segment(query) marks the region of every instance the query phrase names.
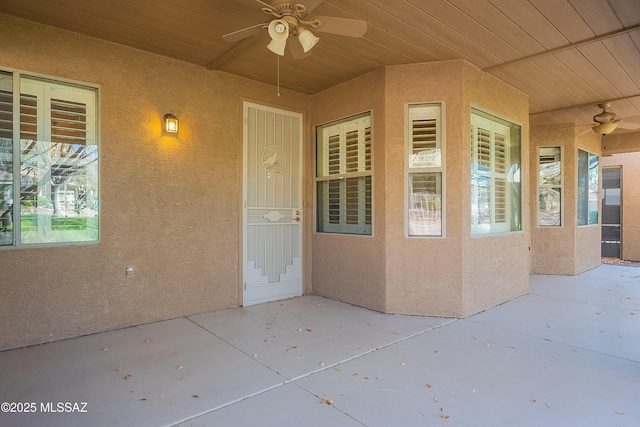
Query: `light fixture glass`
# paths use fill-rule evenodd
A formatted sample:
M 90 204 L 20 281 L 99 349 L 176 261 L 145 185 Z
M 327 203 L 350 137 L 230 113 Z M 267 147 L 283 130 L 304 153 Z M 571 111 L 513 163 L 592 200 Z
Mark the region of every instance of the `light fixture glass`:
M 316 45 L 319 40 L 320 39 L 311 32 L 311 31 L 304 29 L 299 32 L 298 37 L 299 41 L 302 46 L 305 53 L 312 49 Z
M 618 123 L 601 123 L 601 124 L 594 126 L 593 126 L 592 130 L 597 134 L 604 136 L 609 134 L 614 131 L 617 127 Z
M 163 116 L 163 120 L 165 123 L 165 131 L 169 133 L 177 133 L 179 124 L 178 120 L 173 113 L 168 113 Z
M 286 42 L 289 34 L 289 25 L 286 21 L 282 20 L 274 20 L 269 24 L 268 31 L 269 35 L 272 40 L 267 46 L 269 50 L 283 57 L 285 53 Z

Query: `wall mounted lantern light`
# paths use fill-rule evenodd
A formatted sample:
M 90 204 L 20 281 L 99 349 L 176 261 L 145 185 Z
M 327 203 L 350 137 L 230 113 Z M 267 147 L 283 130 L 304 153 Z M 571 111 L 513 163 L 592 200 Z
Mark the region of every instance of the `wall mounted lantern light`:
M 177 133 L 178 131 L 178 124 L 179 124 L 178 120 L 173 113 L 168 113 L 163 116 L 163 120 L 165 124 L 165 128 L 166 132 L 171 133 Z

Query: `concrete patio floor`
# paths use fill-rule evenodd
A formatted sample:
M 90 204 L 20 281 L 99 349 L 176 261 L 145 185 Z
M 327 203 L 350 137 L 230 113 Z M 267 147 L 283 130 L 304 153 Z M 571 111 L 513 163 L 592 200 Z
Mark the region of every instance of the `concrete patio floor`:
M 640 426 L 640 269 L 632 266 L 605 265 L 575 277 L 530 276 L 530 294 L 462 320 L 386 315 L 313 295 L 283 301 L 192 316 L 0 353 L 0 402 L 9 402 L 0 413 L 0 426 L 333 426 Z M 31 410 L 27 413 L 4 412 L 8 410 Z

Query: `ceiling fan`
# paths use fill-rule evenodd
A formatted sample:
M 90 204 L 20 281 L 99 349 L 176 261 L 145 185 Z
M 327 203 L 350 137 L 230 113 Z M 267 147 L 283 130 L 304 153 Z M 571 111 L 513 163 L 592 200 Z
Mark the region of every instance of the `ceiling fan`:
M 595 124 L 591 128 L 593 132 L 602 136 L 606 136 L 618 128 L 623 129 L 640 129 L 640 124 L 623 121 L 625 119 L 618 119 L 615 113 L 606 110 L 611 106 L 611 103 L 604 102 L 596 105 L 603 110 L 594 116 L 593 120 Z
M 284 56 L 286 46 L 291 52 L 293 57 L 297 59 L 307 56 L 312 48 L 316 45 L 319 39 L 311 30 L 321 32 L 352 37 L 362 37 L 367 30 L 367 22 L 361 20 L 324 16 L 315 16 L 311 13 L 323 0 L 304 0 L 305 4 L 279 0 L 271 0 L 271 4 L 261 0 L 255 0 L 264 6 L 260 9 L 270 17 L 270 21 L 259 24 L 223 35 L 224 40 L 235 42 L 257 34 L 266 29 L 271 39 L 268 45 L 268 49 L 280 56 Z M 298 43 L 286 43 L 290 38 L 297 38 Z

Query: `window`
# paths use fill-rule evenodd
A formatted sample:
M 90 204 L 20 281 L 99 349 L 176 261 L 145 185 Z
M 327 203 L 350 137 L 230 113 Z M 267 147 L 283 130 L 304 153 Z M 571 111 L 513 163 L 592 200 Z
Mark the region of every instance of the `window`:
M 0 81 L 0 246 L 14 246 L 90 242 L 98 241 L 98 156 L 97 133 L 97 93 L 96 89 L 25 76 L 15 73 L 1 73 Z M 19 170 L 19 174 L 14 174 L 14 170 Z
M 317 228 L 319 232 L 372 235 L 372 150 L 371 117 L 370 112 L 354 117 L 320 126 L 316 130 L 317 152 L 317 172 L 316 176 L 317 194 Z
M 578 151 L 578 183 L 577 222 L 579 226 L 598 224 L 599 184 L 599 157 L 580 149 Z
M 408 236 L 443 236 L 442 220 L 443 206 L 443 141 L 442 108 L 440 104 L 417 104 L 407 106 L 407 121 L 408 161 L 407 165 L 408 199 Z
M 521 230 L 520 173 L 520 127 L 516 125 L 474 109 L 471 118 L 471 220 L 472 234 L 482 234 L 515 231 Z
M 539 147 L 538 180 L 538 226 L 558 226 L 562 225 L 562 176 L 561 147 Z

